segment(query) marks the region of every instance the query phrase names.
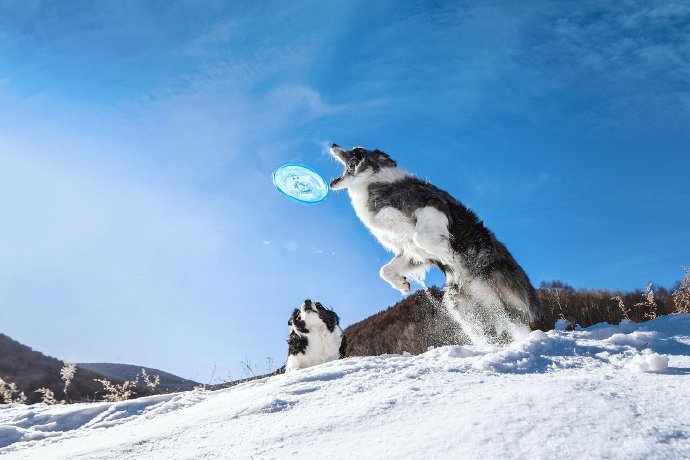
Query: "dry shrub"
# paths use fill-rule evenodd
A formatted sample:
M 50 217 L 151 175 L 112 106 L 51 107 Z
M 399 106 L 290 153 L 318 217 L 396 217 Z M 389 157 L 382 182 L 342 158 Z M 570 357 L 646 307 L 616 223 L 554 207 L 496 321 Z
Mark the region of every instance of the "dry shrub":
M 650 282 L 647 286 L 642 301 L 635 304 L 636 307 L 641 307 L 645 309 L 644 317 L 650 320 L 655 319 L 658 315 L 658 306 L 656 302 L 654 289 L 653 288 L 653 283 Z
M 244 360 L 240 362 L 240 365 L 246 378 L 250 378 L 256 376 L 257 374 L 256 370 L 254 366 L 247 356 L 245 356 Z
M 0 398 L 2 398 L 2 402 L 6 404 L 10 404 L 17 403 L 22 404 L 26 403 L 27 398 L 23 392 L 19 392 L 15 383 L 11 382 L 7 382 L 0 377 Z
M 584 289 L 575 289 L 560 282 L 541 283 L 538 293 L 544 310 L 547 315 L 555 313 L 560 315 L 552 318 L 554 321 L 561 318 L 573 324 L 578 324 L 583 327 L 588 327 L 595 324 L 605 322 L 612 324 L 617 324 L 624 319 L 634 322 L 643 322 L 664 315 L 673 313 L 673 300 L 669 291 L 664 288 L 656 288 L 650 283 L 644 291 L 638 290 L 631 292 L 624 292 L 601 289 L 588 290 Z M 555 283 L 556 289 L 551 285 Z
M 145 394 L 151 395 L 155 394 L 160 384 L 160 375 L 152 376 L 148 374 L 143 367 L 140 374 L 136 376 L 135 385 L 137 387 L 145 387 Z
M 611 300 L 616 300 L 618 303 L 618 307 L 622 313 L 623 314 L 623 318 L 629 321 L 630 321 L 630 311 L 625 305 L 623 298 L 619 295 L 612 297 Z
M 64 362 L 64 364 L 60 371 L 61 378 L 64 382 L 64 387 L 63 391 L 65 395 L 65 400 L 69 402 L 68 390 L 73 379 L 76 373 L 76 364 L 72 363 Z
M 53 405 L 58 403 L 58 402 L 55 398 L 54 392 L 48 388 L 40 388 L 35 392 L 42 394 L 42 402 L 47 405 Z
M 674 313 L 690 313 L 690 267 L 683 267 L 684 277 L 672 294 L 672 296 L 675 307 Z
M 106 392 L 103 400 L 110 402 L 116 402 L 125 401 L 135 394 L 136 386 L 135 382 L 126 381 L 122 384 L 118 385 L 106 379 L 93 379 L 102 384 Z

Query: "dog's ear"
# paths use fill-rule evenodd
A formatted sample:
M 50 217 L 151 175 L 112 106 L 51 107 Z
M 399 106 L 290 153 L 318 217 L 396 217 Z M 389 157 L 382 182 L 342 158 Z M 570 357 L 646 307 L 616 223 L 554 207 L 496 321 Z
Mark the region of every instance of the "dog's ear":
M 295 308 L 292 313 L 288 321 L 288 325 L 291 326 L 294 324 L 294 320 L 298 318 L 300 314 L 300 310 L 296 308 Z
M 317 302 L 317 306 L 320 307 L 324 308 L 327 311 L 333 314 L 331 320 L 334 321 L 335 325 L 339 325 L 339 317 L 335 311 L 329 307 L 329 308 L 323 306 L 321 303 Z
M 329 332 L 333 332 L 335 328 L 338 324 L 338 318 L 336 314 L 332 310 L 328 310 L 322 307 L 318 312 L 320 318 L 326 326 Z
M 332 144 L 330 151 L 332 155 L 333 155 L 341 160 L 346 162 L 352 155 L 352 152 L 336 144 Z

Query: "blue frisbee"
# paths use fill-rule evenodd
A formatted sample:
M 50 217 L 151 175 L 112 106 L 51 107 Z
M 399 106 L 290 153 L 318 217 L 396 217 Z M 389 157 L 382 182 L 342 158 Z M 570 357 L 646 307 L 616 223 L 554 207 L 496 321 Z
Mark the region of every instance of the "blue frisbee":
M 276 171 L 272 174 L 273 182 L 278 191 L 285 196 L 300 203 L 309 204 L 315 204 L 324 200 L 327 196 L 329 192 L 329 185 L 317 171 L 310 167 L 301 163 L 289 162 L 278 167 Z

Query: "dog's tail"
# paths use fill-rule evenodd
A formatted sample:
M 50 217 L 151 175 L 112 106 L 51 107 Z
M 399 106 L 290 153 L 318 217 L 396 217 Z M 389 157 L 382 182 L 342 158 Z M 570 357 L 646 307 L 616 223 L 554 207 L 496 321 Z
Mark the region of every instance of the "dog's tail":
M 537 292 L 522 269 L 518 267 L 519 271 L 507 274 L 498 271 L 491 274 L 489 281 L 490 285 L 493 286 L 498 296 L 508 311 L 514 312 L 514 314 L 522 316 L 532 330 L 541 328 L 541 324 L 543 320 L 543 312 Z

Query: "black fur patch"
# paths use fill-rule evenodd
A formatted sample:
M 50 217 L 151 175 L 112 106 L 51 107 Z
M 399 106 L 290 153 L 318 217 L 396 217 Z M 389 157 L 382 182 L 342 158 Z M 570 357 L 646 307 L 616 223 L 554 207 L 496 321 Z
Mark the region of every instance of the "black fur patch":
M 321 303 L 315 301 L 315 303 L 319 317 L 326 325 L 329 332 L 334 332 L 335 327 L 339 325 L 339 318 L 337 314 L 333 311 L 325 308 Z
M 330 185 L 335 185 L 347 176 L 354 176 L 368 170 L 372 170 L 376 174 L 381 168 L 388 167 L 394 167 L 398 164 L 385 153 L 377 149 L 370 151 L 360 147 L 357 147 L 349 151 L 346 150 L 338 155 L 345 164 L 345 171 L 341 177 L 333 180 Z
M 393 183 L 373 183 L 369 186 L 368 208 L 375 213 L 388 206 L 398 209 L 407 217 L 414 221 L 416 210 L 428 206 L 434 207 L 446 215 L 449 222 L 448 226 L 453 250 L 462 256 L 465 267 L 475 276 L 486 276 L 495 270 L 507 271 L 511 273 L 523 272 L 502 243 L 497 240 L 492 232 L 484 226 L 475 213 L 466 207 L 448 193 L 427 182 L 414 177 L 406 177 Z M 445 272 L 449 267 L 440 266 Z
M 339 349 L 339 353 L 340 359 L 341 359 L 345 358 L 347 349 L 347 340 L 345 335 L 343 334 L 341 338 L 341 344 Z
M 293 331 L 291 331 L 287 339 L 288 347 L 288 355 L 296 355 L 300 353 L 304 354 L 309 342 L 307 337 L 296 333 Z
M 385 153 L 377 149 L 371 151 L 358 147 L 351 151 L 352 157 L 350 161 L 348 161 L 348 168 L 351 167 L 357 170 L 358 173 L 371 169 L 376 172 L 385 167 L 396 167 L 398 164 Z
M 290 326 L 294 325 L 297 330 L 302 333 L 309 333 L 309 331 L 306 327 L 306 322 L 301 319 L 300 310 L 296 308 L 293 312 L 288 322 Z

